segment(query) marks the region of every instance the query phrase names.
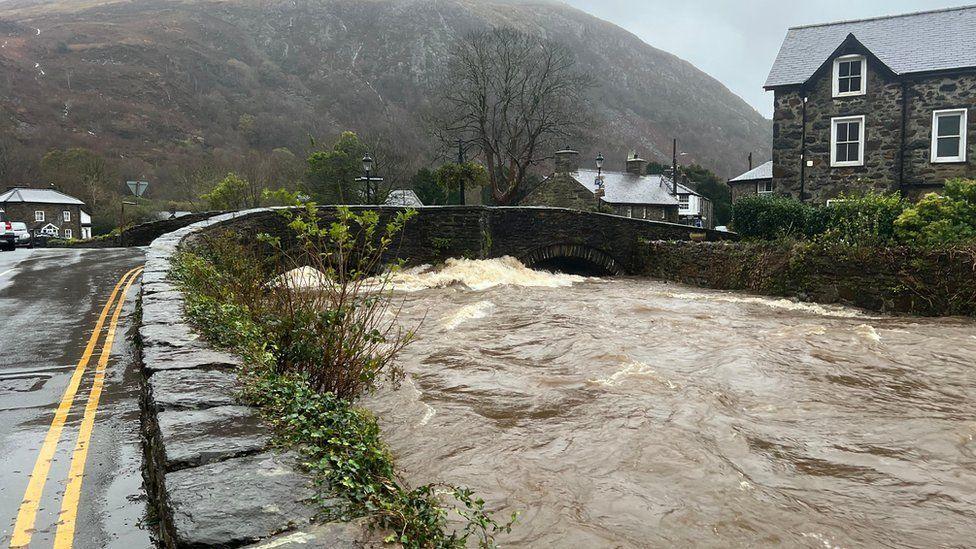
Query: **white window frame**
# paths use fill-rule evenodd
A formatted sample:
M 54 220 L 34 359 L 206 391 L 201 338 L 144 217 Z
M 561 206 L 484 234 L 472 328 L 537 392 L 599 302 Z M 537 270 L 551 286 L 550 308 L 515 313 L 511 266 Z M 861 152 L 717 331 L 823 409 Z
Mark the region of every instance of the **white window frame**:
M 73 236 L 72 230 L 67 228 L 63 229 L 64 238 L 67 239 L 71 239 Z
M 757 181 L 757 194 L 761 195 L 772 194 L 773 192 L 773 182 L 771 178 L 767 180 L 763 180 Z
M 968 145 L 967 141 L 968 127 L 968 109 L 964 108 L 956 109 L 945 109 L 933 111 L 931 137 L 931 163 L 953 163 L 966 162 Z M 959 155 L 950 157 L 938 157 L 938 125 L 939 117 L 946 115 L 961 115 L 960 122 L 960 136 Z M 953 137 L 951 136 L 942 136 L 945 137 Z
M 71 220 L 71 214 L 70 210 L 64 210 L 63 213 L 63 221 L 66 222 L 70 222 Z
M 690 201 L 690 195 L 686 194 L 678 194 L 678 200 L 679 210 L 689 210 L 691 206 Z
M 45 222 L 45 212 L 42 210 L 38 210 L 34 212 L 35 214 L 35 222 Z
M 858 167 L 864 165 L 865 147 L 865 115 L 858 115 L 856 116 L 835 117 L 831 119 L 830 132 L 830 161 L 831 167 Z M 836 130 L 838 123 L 855 122 L 859 122 L 858 159 L 853 161 L 837 161 L 837 134 Z
M 833 98 L 846 97 L 861 96 L 866 94 L 867 82 L 867 61 L 865 56 L 861 55 L 845 55 L 835 59 L 833 64 L 832 79 L 832 86 Z M 839 80 L 840 78 L 839 70 L 841 63 L 851 62 L 859 60 L 861 65 L 860 84 L 860 89 L 855 91 L 840 92 Z

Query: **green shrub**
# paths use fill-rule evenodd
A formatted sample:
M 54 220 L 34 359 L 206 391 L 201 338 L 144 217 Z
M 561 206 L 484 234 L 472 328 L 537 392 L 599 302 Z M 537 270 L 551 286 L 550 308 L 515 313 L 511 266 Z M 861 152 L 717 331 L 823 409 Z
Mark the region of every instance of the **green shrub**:
M 863 195 L 843 195 L 830 205 L 817 208 L 807 232 L 808 236 L 816 236 L 820 241 L 850 245 L 872 245 L 889 243 L 895 240 L 895 221 L 907 207 L 906 202 L 896 193 L 884 193 L 870 192 Z
M 733 206 L 733 229 L 745 238 L 773 240 L 778 238 L 803 237 L 807 233 L 808 221 L 812 215 L 811 207 L 795 199 L 777 196 L 756 196 L 739 199 Z
M 943 193 L 930 193 L 923 197 L 916 205 L 905 210 L 895 221 L 895 229 L 899 238 L 906 243 L 927 246 L 936 246 L 968 241 L 976 239 L 976 180 L 953 179 L 946 182 Z

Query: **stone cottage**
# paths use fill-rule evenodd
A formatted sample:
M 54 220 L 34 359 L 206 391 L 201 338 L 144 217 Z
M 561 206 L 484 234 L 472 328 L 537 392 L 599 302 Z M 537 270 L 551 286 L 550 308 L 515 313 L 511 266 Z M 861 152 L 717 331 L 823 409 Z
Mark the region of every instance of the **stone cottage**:
M 84 210 L 85 203 L 78 199 L 51 189 L 44 189 L 20 187 L 13 187 L 0 195 L 0 206 L 9 221 L 24 222 L 32 233 L 62 238 L 91 238 L 91 218 Z
M 773 182 L 773 162 L 769 161 L 746 172 L 728 181 L 731 195 L 731 200 L 734 202 L 745 196 L 768 195 L 772 194 L 774 189 Z
M 842 193 L 874 190 L 899 191 L 913 198 L 941 186 L 948 177 L 976 177 L 972 120 L 976 103 L 976 6 L 790 28 L 764 87 L 774 92 L 772 191 L 815 202 L 824 202 Z
M 659 175 L 647 175 L 647 161 L 634 154 L 627 160 L 625 172 L 595 169 L 585 169 L 580 167 L 578 151 L 567 148 L 556 153 L 556 168 L 554 173 L 546 178 L 520 201 L 520 205 L 559 207 L 593 211 L 600 210 L 627 217 L 694 225 L 712 228 L 714 224 L 711 213 L 711 202 L 686 185 L 673 183 L 668 177 Z

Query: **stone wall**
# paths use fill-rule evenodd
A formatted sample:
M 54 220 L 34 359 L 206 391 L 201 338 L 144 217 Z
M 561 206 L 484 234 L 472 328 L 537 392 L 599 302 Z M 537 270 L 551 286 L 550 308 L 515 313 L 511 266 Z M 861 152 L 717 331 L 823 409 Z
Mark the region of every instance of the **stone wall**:
M 804 90 L 799 87 L 776 90 L 774 99 L 773 150 L 775 192 L 820 203 L 841 193 L 873 190 L 896 191 L 903 189 L 912 197 L 942 185 L 945 179 L 956 177 L 976 177 L 976 167 L 973 156 L 976 151 L 976 75 L 936 76 L 898 79 L 868 56 L 866 94 L 861 96 L 834 98 L 832 94 L 832 63 L 814 77 Z M 934 165 L 930 160 L 933 110 L 969 107 L 968 162 Z M 830 167 L 831 117 L 865 115 L 865 140 L 864 165 L 859 167 Z M 800 157 L 804 152 L 803 94 L 807 93 L 805 159 Z M 806 167 L 801 197 L 801 165 L 805 160 L 813 163 Z M 908 100 L 904 115 L 905 132 L 902 136 L 903 92 Z M 902 145 L 904 139 L 904 171 L 902 175 Z
M 910 193 L 916 187 L 928 188 L 939 185 L 947 179 L 958 177 L 976 177 L 976 73 L 952 77 L 939 76 L 909 80 L 908 85 L 908 105 L 906 131 L 906 158 L 905 181 Z M 967 161 L 963 163 L 931 163 L 931 140 L 933 111 L 937 110 L 968 107 Z
M 215 349 L 199 337 L 183 317 L 184 300 L 181 292 L 167 280 L 171 258 L 186 237 L 209 226 L 232 221 L 236 214 L 223 215 L 157 238 L 149 248 L 141 291 L 140 352 L 143 372 L 142 419 L 146 452 L 146 483 L 159 531 L 160 544 L 168 549 L 215 547 L 364 547 L 370 535 L 363 523 L 317 522 L 313 519 L 320 508 L 315 498 L 324 494 L 300 468 L 298 455 L 293 451 L 272 450 L 270 432 L 255 410 L 239 400 L 236 369 L 241 365 L 239 357 Z
M 148 246 L 157 238 L 163 235 L 193 224 L 216 216 L 223 212 L 199 212 L 177 218 L 147 222 L 127 228 L 121 239 L 117 236 L 100 236 L 92 239 L 73 242 L 50 242 L 48 246 L 57 247 L 102 248 L 138 246 Z
M 923 251 L 907 248 L 819 248 L 805 243 L 734 243 L 654 242 L 640 247 L 638 272 L 642 275 L 716 289 L 743 291 L 831 304 L 844 304 L 882 312 L 940 316 L 945 315 L 976 315 L 976 287 L 972 283 L 976 274 L 976 248 Z
M 80 209 L 79 205 L 59 204 L 27 203 L 8 202 L 0 205 L 0 209 L 4 209 L 7 220 L 13 222 L 24 222 L 32 233 L 36 230 L 38 231 L 50 223 L 59 228 L 59 236 L 65 237 L 64 230 L 69 229 L 73 238 L 81 238 Z M 43 211 L 46 219 L 42 222 L 35 222 L 35 211 Z M 64 211 L 69 211 L 70 221 L 65 222 L 63 216 Z
M 586 211 L 595 211 L 597 207 L 596 197 L 569 173 L 556 173 L 543 181 L 519 202 L 521 206 L 544 206 L 575 209 Z
M 731 200 L 733 203 L 744 197 L 752 196 L 756 196 L 758 193 L 757 181 L 742 181 L 740 182 L 730 182 L 728 183 L 730 190 Z
M 616 269 L 613 274 L 633 273 L 636 249 L 640 243 L 656 240 L 689 240 L 694 237 L 706 240 L 736 239 L 737 234 L 696 228 L 684 225 L 627 218 L 611 215 L 556 208 L 457 206 L 419 208 L 416 217 L 409 222 L 393 251 L 396 255 L 412 264 L 435 263 L 451 257 L 463 257 L 480 259 L 511 256 L 530 263 L 544 251 L 557 249 L 573 251 L 592 250 L 613 260 Z M 229 230 L 244 236 L 266 233 L 281 237 L 285 246 L 289 246 L 289 231 L 279 212 L 263 211 L 240 216 L 216 226 L 216 230 Z M 368 209 L 379 211 L 385 220 L 402 210 L 401 207 L 355 207 L 353 211 Z M 320 212 L 326 222 L 334 218 L 335 208 L 322 206 Z M 201 233 L 194 238 L 202 237 L 207 233 Z

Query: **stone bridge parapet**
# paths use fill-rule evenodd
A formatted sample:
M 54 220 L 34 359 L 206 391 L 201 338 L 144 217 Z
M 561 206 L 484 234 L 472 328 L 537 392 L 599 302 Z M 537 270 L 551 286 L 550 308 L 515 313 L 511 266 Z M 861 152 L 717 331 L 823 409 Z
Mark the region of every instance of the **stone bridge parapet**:
M 641 247 L 653 241 L 703 240 L 707 241 L 738 240 L 735 233 L 701 229 L 679 224 L 635 219 L 606 214 L 558 208 L 536 207 L 434 206 L 417 208 L 417 216 L 407 224 L 395 253 L 411 264 L 435 263 L 451 257 L 486 259 L 511 256 L 530 266 L 558 269 L 565 266 L 607 274 L 637 274 Z M 284 218 L 274 208 L 240 215 L 213 226 L 209 230 L 228 229 L 244 237 L 265 233 L 281 237 L 288 243 L 289 233 Z M 390 218 L 404 208 L 380 206 L 354 206 L 353 211 L 372 209 L 380 212 L 382 218 Z M 319 211 L 326 221 L 334 216 L 335 206 L 322 206 Z

